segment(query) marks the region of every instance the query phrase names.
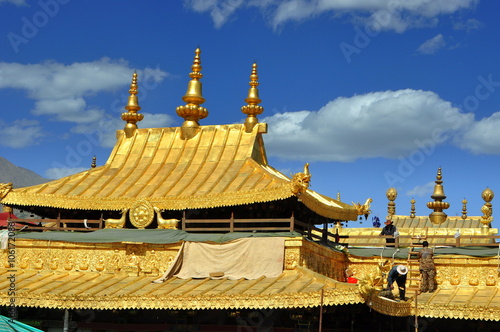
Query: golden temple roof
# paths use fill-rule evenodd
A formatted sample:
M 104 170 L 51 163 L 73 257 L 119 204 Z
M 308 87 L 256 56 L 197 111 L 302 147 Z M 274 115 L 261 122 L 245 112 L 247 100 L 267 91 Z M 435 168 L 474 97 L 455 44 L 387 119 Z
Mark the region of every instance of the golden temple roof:
M 248 116 L 244 124 L 200 126 L 198 121 L 209 115 L 208 111 L 199 105 L 205 101 L 201 93 L 201 72 L 200 50 L 197 49 L 186 94 L 182 99 L 188 104 L 177 107 L 177 114 L 185 119 L 181 127 L 163 128 L 138 128 L 136 123 L 143 119 L 137 96 L 137 73 L 133 75 L 126 112 L 122 114 L 122 119 L 127 122 L 124 129 L 117 131 L 117 142 L 105 165 L 43 184 L 22 188 L 7 188 L 0 196 L 3 205 L 42 207 L 87 210 L 120 210 L 129 209 L 145 201 L 156 208 L 168 210 L 198 209 L 240 205 L 281 200 L 295 196 L 310 209 L 323 217 L 341 220 L 356 220 L 359 208 L 319 194 L 308 189 L 311 176 L 306 166 L 304 173 L 297 173 L 292 179 L 268 165 L 262 134 L 267 133 L 267 124 L 258 122 L 257 115 L 262 113 L 263 107 L 259 106 L 257 65 L 253 63 L 249 92 L 241 111 Z
M 323 305 L 336 305 L 360 303 L 364 301 L 358 292 L 356 285 L 339 282 L 304 268 L 299 268 L 292 270 L 286 270 L 276 278 L 261 278 L 254 280 L 241 279 L 237 280 L 219 279 L 186 279 L 172 278 L 163 283 L 151 283 L 158 277 L 146 276 L 130 276 L 126 274 L 114 274 L 95 272 L 58 272 L 27 270 L 18 271 L 16 275 L 16 306 L 68 309 L 82 309 L 86 308 L 101 309 L 226 309 L 230 308 L 239 309 L 317 307 L 323 301 Z M 8 271 L 4 268 L 0 273 L 1 280 L 0 305 L 9 305 L 8 286 Z
M 123 131 L 118 131 L 118 140 L 106 164 L 80 173 L 36 186 L 14 189 L 2 200 L 3 204 L 53 207 L 69 209 L 110 210 L 118 210 L 131 207 L 137 200 L 146 199 L 157 208 L 174 210 L 218 207 L 286 199 L 295 195 L 291 188 L 292 180 L 267 164 L 264 147 L 261 135 L 266 129 L 265 124 L 259 124 L 248 133 L 242 123 L 233 125 L 201 126 L 197 135 L 189 140 L 180 139 L 181 128 L 165 128 L 137 129 L 132 137 L 128 138 Z M 313 210 L 326 217 L 350 220 L 356 220 L 357 214 L 355 207 L 317 194 L 309 189 L 300 196 L 302 201 Z

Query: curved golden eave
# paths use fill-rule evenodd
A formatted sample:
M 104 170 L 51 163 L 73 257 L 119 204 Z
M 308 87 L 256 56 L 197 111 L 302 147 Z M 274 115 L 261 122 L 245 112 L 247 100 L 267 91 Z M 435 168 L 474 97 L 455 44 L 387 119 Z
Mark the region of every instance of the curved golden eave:
M 167 210 L 197 209 L 258 203 L 285 199 L 295 195 L 290 188 L 290 179 L 267 164 L 267 160 L 262 136 L 267 130 L 266 124 L 259 123 L 249 133 L 243 124 L 202 126 L 196 136 L 183 140 L 181 127 L 165 128 L 137 129 L 131 137 L 127 137 L 122 130 L 118 131 L 117 142 L 106 164 L 80 173 L 39 185 L 14 189 L 2 200 L 3 204 L 17 206 L 35 206 L 55 208 L 89 210 L 119 210 L 132 207 L 138 200 L 146 200 L 156 207 Z M 348 220 L 355 220 L 357 215 L 354 207 L 307 190 L 300 198 L 304 204 L 317 213 L 328 218 Z
M 125 274 L 118 275 L 94 272 L 65 273 L 61 274 L 47 271 L 21 271 L 15 276 L 19 280 L 16 295 L 16 307 L 34 307 L 68 309 L 175 309 L 249 309 L 319 307 L 323 300 L 323 305 L 340 305 L 364 302 L 355 285 L 341 283 L 304 268 L 285 271 L 276 278 L 262 278 L 255 280 L 240 279 L 236 280 L 220 279 L 187 279 L 171 278 L 164 283 L 156 284 L 151 282 L 157 277 L 145 276 L 129 276 Z M 10 299 L 6 291 L 0 293 L 0 304 L 8 306 Z M 0 275 L 5 275 L 8 271 L 3 271 Z

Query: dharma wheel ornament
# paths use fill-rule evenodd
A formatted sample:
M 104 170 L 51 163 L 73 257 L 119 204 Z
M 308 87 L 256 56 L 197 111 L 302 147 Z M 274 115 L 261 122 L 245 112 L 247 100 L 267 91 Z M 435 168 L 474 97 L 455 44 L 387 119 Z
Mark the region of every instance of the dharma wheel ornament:
M 481 213 L 482 211 L 483 215 L 481 218 L 481 223 L 483 224 L 483 228 L 488 228 L 490 223 L 493 221 L 492 212 L 492 206 L 491 202 L 494 197 L 494 193 L 491 189 L 487 188 L 482 192 L 482 197 L 485 202 L 485 203 L 481 208 Z
M 132 225 L 139 229 L 144 229 L 152 223 L 155 213 L 154 209 L 150 202 L 146 200 L 142 199 L 133 204 L 130 210 L 129 214 Z
M 182 139 L 189 139 L 193 137 L 198 133 L 199 127 L 199 120 L 208 117 L 208 110 L 200 105 L 206 102 L 202 95 L 202 84 L 200 80 L 203 76 L 201 72 L 202 66 L 201 67 L 200 55 L 201 51 L 198 47 L 195 51 L 195 58 L 192 67 L 192 71 L 189 75 L 191 80 L 188 84 L 187 92 L 182 98 L 186 105 L 177 106 L 176 113 L 185 120 L 181 128 L 181 135 Z
M 438 168 L 438 172 L 436 178 L 434 189 L 434 193 L 430 196 L 435 200 L 432 202 L 427 202 L 427 208 L 435 210 L 429 216 L 430 221 L 434 224 L 439 225 L 446 221 L 447 215 L 442 211 L 449 208 L 450 204 L 442 201 L 446 198 L 443 188 L 442 183 L 443 183 L 442 178 L 441 168 Z

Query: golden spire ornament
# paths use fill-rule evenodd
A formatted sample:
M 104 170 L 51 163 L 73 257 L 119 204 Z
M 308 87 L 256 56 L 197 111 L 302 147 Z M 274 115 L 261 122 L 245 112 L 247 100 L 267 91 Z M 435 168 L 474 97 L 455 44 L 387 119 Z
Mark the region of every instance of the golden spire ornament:
M 427 202 L 427 208 L 435 210 L 429 216 L 430 221 L 434 224 L 439 225 L 446 221 L 447 215 L 442 210 L 449 208 L 450 204 L 442 201 L 446 198 L 442 184 L 443 183 L 442 179 L 442 175 L 441 168 L 438 168 L 438 172 L 436 178 L 434 189 L 434 193 L 430 196 L 435 200 L 432 202 Z
M 124 127 L 126 137 L 131 137 L 134 133 L 134 131 L 138 128 L 136 124 L 137 122 L 142 120 L 144 116 L 143 114 L 137 113 L 141 108 L 139 105 L 137 94 L 138 94 L 137 75 L 135 71 L 132 78 L 132 82 L 129 91 L 130 95 L 128 99 L 128 102 L 125 108 L 128 112 L 122 113 L 121 118 L 128 123 Z
M 181 139 L 188 139 L 193 137 L 197 134 L 199 127 L 199 120 L 208 117 L 208 112 L 206 108 L 199 106 L 206 101 L 205 100 L 202 95 L 202 84 L 200 80 L 203 76 L 201 72 L 202 68 L 200 58 L 201 51 L 198 47 L 195 51 L 194 61 L 192 67 L 192 71 L 189 75 L 191 80 L 188 84 L 187 92 L 182 98 L 186 105 L 178 106 L 176 110 L 176 113 L 185 120 L 181 128 Z
M 415 203 L 416 203 L 415 199 L 411 198 L 413 199 L 410 200 L 411 206 L 410 218 L 413 219 L 416 217 L 415 207 Z
M 467 205 L 468 201 L 464 198 L 462 201 L 462 217 L 461 215 L 462 220 L 468 219 L 467 218 Z
M 396 189 L 393 186 L 386 191 L 386 196 L 389 201 L 388 206 L 388 214 L 386 218 L 386 220 L 392 220 L 392 217 L 395 215 L 396 211 L 396 205 L 394 201 L 396 200 L 398 194 Z
M 258 105 L 262 101 L 259 97 L 259 92 L 257 86 L 259 85 L 258 80 L 257 68 L 257 64 L 253 62 L 250 78 L 248 95 L 245 101 L 248 105 L 242 106 L 241 111 L 245 114 L 247 114 L 247 118 L 245 122 L 245 126 L 246 132 L 251 132 L 254 127 L 258 122 L 257 115 L 261 115 L 263 111 L 263 107 Z
M 493 221 L 492 212 L 492 206 L 491 201 L 492 201 L 494 197 L 494 193 L 490 188 L 486 188 L 482 193 L 481 195 L 482 197 L 485 202 L 483 206 L 481 207 L 481 211 L 483 214 L 481 218 L 481 222 L 483 225 L 483 231 L 487 233 L 487 229 L 489 228 L 489 224 Z

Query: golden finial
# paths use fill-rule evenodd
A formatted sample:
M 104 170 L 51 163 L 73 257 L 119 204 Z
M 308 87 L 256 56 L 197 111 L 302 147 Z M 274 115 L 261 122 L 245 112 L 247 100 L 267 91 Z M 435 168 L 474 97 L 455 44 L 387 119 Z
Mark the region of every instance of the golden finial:
M 95 168 L 96 166 L 96 157 L 95 155 L 92 159 L 92 161 L 91 168 Z
M 411 203 L 411 207 L 410 218 L 413 219 L 414 219 L 416 215 L 415 210 L 415 205 L 416 201 L 412 198 L 410 202 Z
M 388 189 L 386 193 L 386 196 L 389 201 L 388 206 L 388 215 L 386 219 L 391 220 L 393 215 L 395 215 L 396 211 L 396 206 L 395 202 L 394 202 L 397 197 L 397 190 L 394 188 L 392 187 Z
M 462 209 L 462 217 L 461 215 L 462 220 L 468 219 L 467 218 L 467 205 L 468 201 L 464 198 L 462 201 L 463 206 Z
M 260 115 L 263 111 L 263 107 L 258 105 L 262 101 L 259 97 L 259 92 L 257 86 L 259 85 L 258 80 L 257 68 L 257 64 L 253 62 L 250 78 L 248 95 L 245 101 L 248 105 L 242 106 L 241 111 L 245 114 L 247 114 L 247 118 L 245 122 L 245 127 L 247 132 L 251 132 L 253 128 L 258 122 L 257 115 Z
M 429 216 L 431 222 L 438 225 L 443 223 L 447 219 L 447 215 L 442 210 L 449 208 L 450 204 L 442 201 L 446 198 L 442 184 L 443 183 L 442 178 L 441 168 L 438 168 L 438 172 L 436 178 L 433 195 L 432 193 L 431 197 L 435 200 L 432 202 L 427 202 L 427 208 L 435 210 Z
M 494 197 L 494 193 L 491 189 L 487 188 L 482 192 L 482 197 L 485 202 L 485 203 L 481 208 L 482 213 L 483 211 L 483 215 L 481 219 L 481 223 L 483 223 L 484 227 L 488 227 L 488 224 L 493 221 L 492 212 L 492 206 L 491 202 Z
M 139 105 L 137 94 L 138 94 L 137 75 L 135 71 L 132 78 L 132 82 L 129 91 L 130 95 L 128 99 L 128 102 L 125 108 L 128 112 L 122 113 L 121 118 L 127 122 L 124 129 L 126 137 L 131 137 L 136 129 L 139 127 L 135 124 L 143 119 L 144 115 L 137 113 L 141 108 Z
M 198 106 L 205 102 L 205 100 L 202 95 L 202 84 L 200 80 L 203 76 L 201 72 L 202 67 L 200 57 L 201 52 L 198 47 L 195 51 L 195 55 L 192 67 L 192 71 L 189 75 L 191 80 L 188 84 L 187 92 L 181 99 L 188 104 L 177 107 L 176 113 L 185 120 L 182 126 L 182 139 L 188 139 L 193 137 L 197 134 L 199 127 L 199 120 L 208 117 L 208 112 L 206 108 Z

